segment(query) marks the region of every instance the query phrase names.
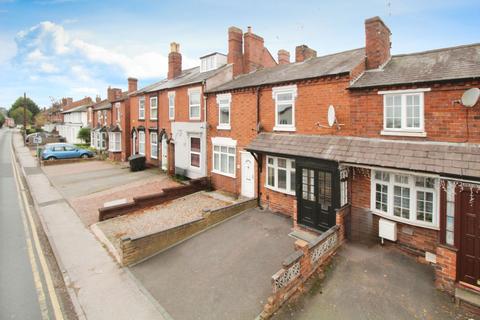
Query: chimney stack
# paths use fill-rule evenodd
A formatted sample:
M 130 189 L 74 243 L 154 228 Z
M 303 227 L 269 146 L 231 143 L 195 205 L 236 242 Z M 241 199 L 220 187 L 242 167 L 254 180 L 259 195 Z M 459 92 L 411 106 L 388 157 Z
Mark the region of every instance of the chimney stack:
M 280 65 L 289 64 L 290 62 L 290 53 L 287 51 L 283 49 L 280 49 L 278 52 L 278 64 Z
M 182 68 L 182 57 L 180 53 L 180 46 L 178 43 L 172 42 L 170 45 L 170 52 L 168 58 L 169 67 L 168 72 L 168 79 L 173 79 L 177 77 L 181 74 Z
M 107 98 L 109 102 L 114 101 L 120 98 L 122 93 L 121 89 L 117 88 L 113 88 L 109 87 L 107 90 Z
M 366 69 L 376 69 L 386 63 L 390 58 L 390 50 L 391 46 L 390 37 L 391 33 L 389 29 L 381 19 L 378 16 L 365 20 L 365 24 L 366 44 L 365 48 L 366 54 Z
M 101 98 L 100 95 L 97 95 L 95 101 L 97 103 L 101 102 Z
M 296 47 L 295 56 L 296 63 L 297 62 L 302 62 L 311 58 L 317 57 L 317 52 L 306 45 L 300 45 Z
M 233 26 L 228 29 L 228 48 L 227 63 L 233 65 L 233 77 L 243 73 L 243 30 Z
M 137 91 L 137 89 L 138 79 L 130 77 L 129 79 L 128 77 L 128 92 L 130 93 L 136 91 Z

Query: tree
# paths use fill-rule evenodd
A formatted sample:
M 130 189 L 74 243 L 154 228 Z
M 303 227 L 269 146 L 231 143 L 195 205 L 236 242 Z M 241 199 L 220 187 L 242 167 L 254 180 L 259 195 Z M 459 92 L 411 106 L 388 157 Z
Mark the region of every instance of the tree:
M 39 107 L 38 106 L 34 101 L 27 97 L 25 101 L 23 97 L 19 97 L 12 105 L 8 113 L 9 116 L 13 118 L 12 114 L 11 113 L 15 110 L 19 108 L 23 109 L 24 103 L 25 102 L 27 110 L 29 110 L 32 116 L 33 116 L 37 115 L 40 111 Z
M 85 143 L 90 143 L 91 133 L 90 128 L 89 128 L 84 127 L 80 129 L 78 133 L 77 138 L 81 140 Z
M 10 117 L 14 119 L 15 122 L 18 126 L 18 124 L 23 125 L 24 116 L 24 112 L 23 108 L 16 108 L 16 109 L 10 112 L 9 113 Z M 26 119 L 27 125 L 31 123 L 32 117 L 32 113 L 28 110 L 26 110 Z
M 0 112 L 0 128 L 2 128 L 5 121 L 5 117 L 2 112 L 1 114 Z
M 45 112 L 39 112 L 34 118 L 34 123 L 37 128 L 40 128 L 45 125 L 46 121 L 46 117 Z

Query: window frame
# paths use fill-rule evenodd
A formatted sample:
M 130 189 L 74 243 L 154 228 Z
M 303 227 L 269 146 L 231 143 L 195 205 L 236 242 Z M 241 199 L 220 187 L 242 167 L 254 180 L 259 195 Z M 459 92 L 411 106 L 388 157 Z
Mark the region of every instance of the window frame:
M 189 165 L 190 169 L 198 171 L 200 171 L 202 166 L 202 140 L 200 135 L 189 135 L 188 138 L 189 161 Z M 192 146 L 191 142 L 192 138 L 194 138 L 199 139 L 200 145 L 200 151 L 192 151 Z M 199 166 L 193 166 L 192 164 L 191 157 L 192 153 L 194 154 L 198 154 L 199 156 Z
M 230 138 L 218 137 L 214 137 L 212 140 L 212 173 L 222 175 L 233 178 L 236 178 L 237 165 L 236 160 L 237 162 L 237 151 L 236 144 L 237 146 L 237 141 Z M 228 166 L 230 157 L 233 157 L 233 161 L 234 165 L 233 169 L 233 173 L 225 172 L 221 171 L 221 154 L 225 154 L 227 158 L 227 162 L 226 166 L 228 172 Z M 219 168 L 215 170 L 215 155 L 218 154 Z M 234 148 L 234 153 L 229 153 L 228 148 Z M 221 149 L 222 147 L 227 148 L 227 152 L 222 152 Z M 215 147 L 219 147 L 219 151 L 215 151 Z
M 138 149 L 138 154 L 143 155 L 145 156 L 146 152 L 145 153 L 146 136 L 145 131 L 141 130 L 138 133 L 139 146 Z M 141 152 L 142 148 L 142 144 L 143 146 L 143 152 Z M 143 144 L 142 141 L 142 135 L 143 137 Z
M 370 210 L 375 214 L 391 220 L 411 225 L 432 229 L 439 230 L 440 221 L 439 208 L 440 208 L 439 203 L 440 196 L 439 187 L 439 176 L 412 174 L 412 172 L 396 171 L 376 169 L 371 169 L 371 182 L 370 191 L 371 195 L 370 204 Z M 403 217 L 394 215 L 394 190 L 395 186 L 405 188 L 409 188 L 409 219 Z M 418 202 L 417 195 L 417 191 L 428 192 L 432 193 L 432 222 L 423 221 L 417 219 L 417 206 Z M 376 188 L 377 184 L 387 186 L 387 211 L 380 210 L 376 208 Z M 417 177 L 434 179 L 434 183 L 433 188 L 431 188 L 416 186 L 416 179 Z M 388 181 L 376 179 L 375 172 L 380 172 L 389 174 Z M 395 175 L 408 176 L 408 182 L 406 183 L 395 181 Z
M 168 104 L 169 116 L 169 120 L 174 120 L 175 118 L 175 98 L 176 96 L 175 91 L 172 91 L 168 92 Z M 173 104 L 170 104 L 170 98 L 172 98 L 173 96 Z
M 228 93 L 224 94 L 218 94 L 216 97 L 217 104 L 218 110 L 218 122 L 217 129 L 220 130 L 231 130 L 231 105 L 232 97 L 231 93 Z M 228 109 L 228 123 L 222 123 L 221 120 L 221 113 L 222 109 Z M 228 100 L 228 104 L 227 105 L 223 105 L 219 102 L 223 100 Z
M 154 159 L 158 159 L 158 133 L 154 131 L 153 131 L 149 133 L 150 143 L 150 158 Z M 156 155 L 155 157 L 153 151 L 155 151 Z M 153 135 L 155 135 L 155 138 L 153 138 Z M 155 145 L 155 149 L 154 147 Z M 156 143 L 153 143 L 154 142 Z
M 402 90 L 380 91 L 377 93 L 383 96 L 383 125 L 381 135 L 388 135 L 411 136 L 426 137 L 425 126 L 425 100 L 424 93 L 430 91 L 430 88 L 420 88 L 418 89 Z M 400 117 L 400 128 L 387 128 L 386 106 L 387 98 L 391 96 L 400 96 L 400 108 L 401 112 Z M 419 96 L 419 127 L 407 127 L 407 96 Z
M 122 151 L 121 142 L 121 132 L 109 132 L 109 148 L 108 146 L 109 151 L 114 152 L 120 152 Z
M 188 94 L 189 102 L 188 100 L 189 108 L 189 120 L 201 120 L 201 109 L 202 99 L 201 88 L 197 87 L 199 88 L 192 88 L 188 89 Z M 199 96 L 199 101 L 198 105 L 196 104 L 192 104 L 192 100 L 191 98 L 193 94 L 198 94 Z M 192 107 L 198 107 L 198 116 L 192 116 Z
M 149 116 L 149 120 L 157 120 L 158 116 L 158 98 L 157 96 L 153 96 L 149 98 L 150 105 L 149 106 L 149 111 L 150 115 Z M 153 117 L 154 112 L 155 110 L 155 117 Z M 155 101 L 155 103 L 154 105 L 153 101 Z M 153 106 L 155 105 L 155 108 Z
M 116 102 L 114 106 L 115 106 L 116 112 L 116 123 L 120 123 L 121 114 L 120 109 L 121 107 L 120 102 Z
M 265 188 L 278 192 L 283 193 L 290 195 L 296 195 L 296 180 L 294 183 L 294 188 L 295 189 L 291 190 L 291 175 L 292 171 L 295 172 L 295 180 L 296 178 L 296 168 L 294 164 L 292 167 L 292 163 L 295 163 L 295 159 L 289 158 L 271 156 L 267 156 L 266 159 L 265 182 Z M 278 163 L 278 159 L 286 160 L 286 168 L 279 168 L 286 171 L 286 184 L 287 188 L 283 189 L 278 187 L 278 169 L 279 171 Z M 274 172 L 274 186 L 270 185 L 268 179 L 268 174 L 269 168 L 273 168 Z M 273 159 L 273 164 L 269 164 L 269 159 Z
M 138 119 L 141 120 L 145 120 L 145 97 L 143 96 L 139 98 L 138 105 Z
M 297 97 L 297 85 L 289 85 L 291 86 L 274 87 L 272 90 L 272 97 L 275 103 L 275 124 L 273 130 L 276 131 L 296 131 L 295 122 L 295 104 Z M 289 103 L 292 105 L 292 124 L 279 124 L 278 121 L 279 120 L 278 113 L 278 109 L 279 105 Z M 279 102 L 277 98 L 279 94 L 292 94 L 292 100 Z

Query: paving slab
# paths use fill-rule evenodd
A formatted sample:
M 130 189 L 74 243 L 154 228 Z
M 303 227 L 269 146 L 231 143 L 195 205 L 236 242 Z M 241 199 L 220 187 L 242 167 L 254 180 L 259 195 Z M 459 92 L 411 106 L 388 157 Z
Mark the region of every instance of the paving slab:
M 292 226 L 291 219 L 258 209 L 251 209 L 198 235 L 131 268 L 132 272 L 174 319 L 206 319 L 210 320 L 223 319 L 254 319 L 261 311 L 272 290 L 271 278 L 282 266 L 282 261 L 294 251 L 294 239 L 288 236 Z

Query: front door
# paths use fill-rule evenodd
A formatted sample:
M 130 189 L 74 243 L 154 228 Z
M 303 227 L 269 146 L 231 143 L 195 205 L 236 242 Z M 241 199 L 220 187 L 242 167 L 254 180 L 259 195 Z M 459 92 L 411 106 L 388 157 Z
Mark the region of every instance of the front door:
M 161 157 L 162 170 L 167 171 L 168 169 L 168 146 L 166 136 L 163 136 L 162 140 L 162 144 Z
M 335 224 L 335 216 L 333 196 L 333 179 L 334 175 L 331 171 L 315 168 L 309 168 L 301 167 L 296 170 L 301 174 L 299 178 L 299 194 L 297 194 L 298 208 L 298 223 L 318 230 L 325 231 Z
M 136 141 L 137 135 L 136 137 L 136 132 L 134 131 L 132 135 L 132 155 L 135 155 L 136 153 Z
M 480 286 L 480 194 L 472 193 L 466 187 L 459 195 L 458 199 L 459 199 L 461 226 L 460 238 L 461 238 L 460 248 L 459 273 L 459 280 L 466 283 L 476 286 Z
M 241 152 L 241 168 L 242 168 L 241 172 L 242 178 L 241 183 L 241 194 L 246 197 L 253 198 L 255 193 L 255 189 L 254 180 L 255 182 L 254 173 L 254 167 L 255 161 L 252 155 L 248 152 Z

